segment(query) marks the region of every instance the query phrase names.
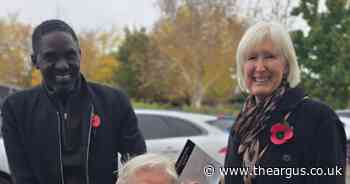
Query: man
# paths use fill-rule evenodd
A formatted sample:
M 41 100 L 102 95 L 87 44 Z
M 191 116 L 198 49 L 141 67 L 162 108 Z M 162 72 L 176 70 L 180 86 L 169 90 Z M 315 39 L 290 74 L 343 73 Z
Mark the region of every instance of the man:
M 177 174 L 175 168 L 174 162 L 169 159 L 168 158 L 158 154 L 148 153 L 149 154 L 144 154 L 133 158 L 126 162 L 120 170 L 119 174 L 119 181 L 115 184 L 179 184 Z
M 141 154 L 146 151 L 144 139 L 138 128 L 136 117 L 128 99 L 125 95 L 114 89 L 86 81 L 80 71 L 80 62 L 81 52 L 77 36 L 71 27 L 61 20 L 47 20 L 35 28 L 32 37 L 32 45 L 33 49 L 32 62 L 35 67 L 40 70 L 43 78 L 42 84 L 31 89 L 23 91 L 8 97 L 3 106 L 3 134 L 11 172 L 17 184 L 100 184 L 115 184 L 116 178 L 113 174 L 118 167 L 118 152 L 124 160 L 130 156 Z
M 180 182 L 178 175 L 175 168 L 175 163 L 166 157 L 158 154 L 149 153 L 147 154 L 140 155 L 131 159 L 127 162 L 123 166 L 120 170 L 120 178 L 116 184 L 180 184 Z M 181 184 L 200 184 L 199 182 L 193 181 L 184 181 L 186 182 L 181 182 Z

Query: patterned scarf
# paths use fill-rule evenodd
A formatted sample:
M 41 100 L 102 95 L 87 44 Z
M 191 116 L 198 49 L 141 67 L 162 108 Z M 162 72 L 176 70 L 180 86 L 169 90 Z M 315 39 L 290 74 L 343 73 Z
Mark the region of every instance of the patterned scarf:
M 276 109 L 277 104 L 283 96 L 288 88 L 288 83 L 283 81 L 279 88 L 276 89 L 270 97 L 268 97 L 261 102 L 257 104 L 254 96 L 250 95 L 247 99 L 240 113 L 237 118 L 234 129 L 233 130 L 240 139 L 240 144 L 238 148 L 238 155 L 243 154 L 243 167 L 248 168 L 252 171 L 268 147 L 268 144 L 262 148 L 259 141 L 258 136 L 261 131 L 264 130 L 265 126 L 264 122 L 270 118 L 269 114 Z M 252 179 L 256 176 L 250 175 L 248 175 L 243 177 L 245 184 L 252 184 Z

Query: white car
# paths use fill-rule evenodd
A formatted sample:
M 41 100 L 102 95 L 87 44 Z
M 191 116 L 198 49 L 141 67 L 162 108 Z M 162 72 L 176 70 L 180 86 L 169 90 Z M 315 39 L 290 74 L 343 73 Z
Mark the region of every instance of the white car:
M 140 129 L 145 137 L 148 152 L 159 153 L 167 156 L 171 158 L 176 159 L 182 150 L 188 138 L 191 140 L 197 145 L 218 161 L 223 164 L 225 156 L 228 139 L 228 134 L 216 127 L 209 124 L 209 123 L 218 119 L 217 117 L 207 115 L 174 111 L 158 110 L 136 110 Z
M 338 116 L 350 118 L 350 109 L 345 109 L 343 110 L 338 110 L 335 112 L 339 115 Z
M 346 133 L 346 137 L 349 142 L 350 138 L 350 119 L 349 117 L 339 116 L 340 120 L 344 123 L 344 128 Z
M 214 116 L 173 111 L 157 110 L 135 110 L 138 120 L 140 128 L 146 140 L 147 150 L 149 152 L 157 153 L 165 155 L 172 159 L 176 159 L 182 150 L 187 140 L 190 139 L 215 159 L 223 164 L 226 151 L 226 146 L 228 139 L 228 134 L 218 128 L 213 126 L 208 123 L 217 120 L 218 118 Z M 0 184 L 11 184 L 10 173 L 2 137 L 0 139 Z M 0 125 L 1 123 L 1 117 L 0 119 Z
M 4 143 L 1 132 L 0 130 L 0 184 L 10 184 L 12 183 L 11 180 L 9 167 L 5 150 Z M 1 129 L 2 122 L 1 115 L 0 118 L 0 127 Z

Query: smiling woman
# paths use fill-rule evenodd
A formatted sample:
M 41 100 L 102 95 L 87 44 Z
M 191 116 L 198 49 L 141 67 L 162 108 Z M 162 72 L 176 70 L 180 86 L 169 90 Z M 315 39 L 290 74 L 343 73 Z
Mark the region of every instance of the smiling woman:
M 261 22 L 248 29 L 241 40 L 237 52 L 237 71 L 238 81 L 241 89 L 249 94 L 241 111 L 230 133 L 228 151 L 225 161 L 225 167 L 236 168 L 242 167 L 250 169 L 251 173 L 247 175 L 234 175 L 225 177 L 225 183 L 263 184 L 267 183 L 272 184 L 288 183 L 297 184 L 321 184 L 326 183 L 345 184 L 345 177 L 340 175 L 316 176 L 309 177 L 296 174 L 290 177 L 283 173 L 268 176 L 263 173 L 255 172 L 257 168 L 319 168 L 323 169 L 330 168 L 345 168 L 346 142 L 344 128 L 334 111 L 324 104 L 313 100 L 305 94 L 301 88 L 297 86 L 300 81 L 300 72 L 291 38 L 286 30 L 278 23 Z
M 287 76 L 288 66 L 283 56 L 280 55 L 275 49 L 273 42 L 270 40 L 265 40 L 263 43 L 254 49 L 249 53 L 246 61 L 243 65 L 244 75 L 245 81 L 245 85 L 252 95 L 256 96 L 256 100 L 262 100 L 266 97 L 270 95 L 281 83 L 283 78 Z

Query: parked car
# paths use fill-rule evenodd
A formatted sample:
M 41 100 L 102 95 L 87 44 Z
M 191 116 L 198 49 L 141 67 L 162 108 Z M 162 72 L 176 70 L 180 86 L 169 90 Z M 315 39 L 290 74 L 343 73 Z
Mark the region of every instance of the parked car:
M 215 159 L 223 164 L 226 151 L 226 145 L 228 140 L 228 134 L 207 122 L 214 122 L 219 119 L 215 116 L 211 116 L 202 114 L 188 113 L 175 111 L 157 110 L 136 110 L 139 126 L 145 138 L 148 152 L 163 154 L 171 158 L 176 159 L 182 150 L 187 140 L 190 139 Z M 0 184 L 11 184 L 10 173 L 2 137 L 0 139 Z M 0 126 L 1 124 L 1 117 L 0 119 Z
M 6 154 L 3 140 L 1 130 L 0 133 L 0 184 L 12 184 L 10 174 L 9 167 Z M 0 130 L 2 126 L 1 110 L 0 113 Z
M 136 112 L 139 122 L 140 129 L 145 137 L 148 152 L 159 153 L 175 159 L 179 155 L 187 140 L 190 139 L 215 159 L 221 163 L 224 163 L 224 159 L 226 152 L 226 147 L 228 139 L 228 134 L 216 127 L 211 125 L 208 123 L 219 119 L 215 116 L 212 116 L 201 114 L 190 113 L 174 111 L 158 110 L 136 110 Z
M 225 132 L 229 133 L 235 121 L 235 118 L 232 116 L 218 116 L 215 120 L 209 121 L 207 123 L 216 127 L 217 127 Z
M 347 144 L 347 148 L 346 153 L 347 151 L 346 155 L 347 153 L 346 161 L 349 167 L 350 161 L 350 117 L 348 116 L 346 116 L 346 111 L 336 111 L 336 112 L 338 115 L 340 119 L 344 124 L 344 128 L 346 133 Z
M 339 116 L 340 120 L 344 123 L 344 127 L 346 134 L 347 140 L 350 141 L 350 119 L 349 117 Z
M 337 110 L 336 112 L 339 116 L 344 117 L 350 118 L 350 109 L 346 109 L 344 110 Z

